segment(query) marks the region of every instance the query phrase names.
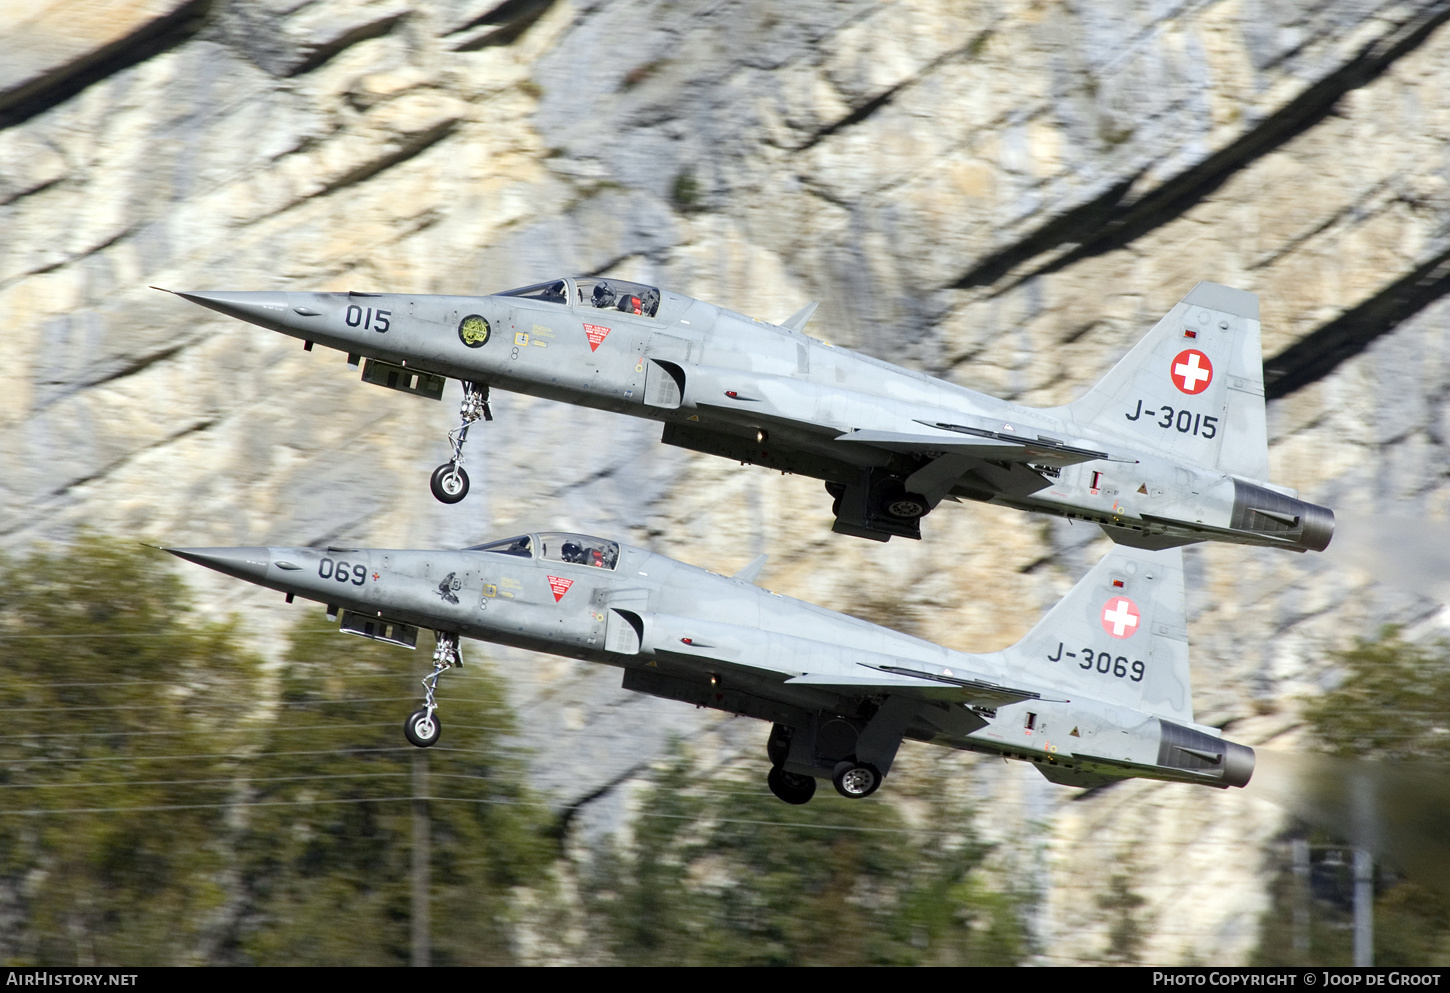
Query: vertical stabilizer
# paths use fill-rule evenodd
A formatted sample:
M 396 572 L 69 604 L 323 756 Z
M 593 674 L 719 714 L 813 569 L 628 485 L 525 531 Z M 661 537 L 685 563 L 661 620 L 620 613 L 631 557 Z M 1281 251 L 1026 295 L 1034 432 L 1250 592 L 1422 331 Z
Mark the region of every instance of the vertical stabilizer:
M 997 653 L 996 659 L 1017 672 L 1026 672 L 1071 694 L 1120 705 L 1179 722 L 1193 723 L 1182 552 L 1178 547 L 1156 552 L 1117 545 L 1016 645 Z
M 1257 295 L 1211 282 L 1200 282 L 1098 383 L 1079 400 L 1055 411 L 1091 434 L 1105 432 L 1164 455 L 1253 480 L 1268 481 L 1267 435 L 1258 300 Z

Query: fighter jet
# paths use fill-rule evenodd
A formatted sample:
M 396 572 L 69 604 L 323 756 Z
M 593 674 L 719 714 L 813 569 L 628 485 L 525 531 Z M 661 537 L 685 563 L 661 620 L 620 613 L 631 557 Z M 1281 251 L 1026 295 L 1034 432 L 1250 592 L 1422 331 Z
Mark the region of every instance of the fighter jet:
M 882 541 L 920 537 L 920 519 L 946 500 L 978 500 L 1100 524 L 1116 542 L 1146 549 L 1210 540 L 1317 551 L 1325 549 L 1335 526 L 1332 510 L 1297 499 L 1297 491 L 1270 484 L 1257 296 L 1214 283 L 1200 282 L 1097 385 L 1068 406 L 1038 409 L 1013 404 L 810 337 L 804 331 L 815 303 L 776 325 L 655 287 L 611 278 L 563 278 L 484 297 L 308 292 L 185 292 L 178 295 L 224 314 L 346 352 L 366 383 L 440 400 L 448 377 L 463 381 L 459 426 L 449 434 L 453 457 L 432 474 L 432 493 L 446 504 L 463 499 L 470 487 L 462 450 L 472 424 L 491 419 L 490 387 L 663 421 L 663 443 L 824 480 L 832 498 L 836 532 Z
M 1116 547 L 1015 646 L 983 655 L 964 654 L 755 586 L 764 555 L 730 578 L 611 540 L 574 533 L 550 532 L 523 535 L 455 551 L 258 547 L 166 549 L 177 556 L 259 585 L 327 604 L 341 631 L 415 649 L 421 627 L 435 630 L 436 645 L 421 707 L 404 721 L 405 738 L 420 748 L 438 743 L 443 730 L 436 693 L 439 676 L 461 663 L 461 636 L 619 667 L 625 689 L 768 721 L 769 789 L 785 803 L 805 804 L 823 778 L 845 797 L 859 799 L 877 791 L 905 738 L 1031 762 L 1053 783 L 1089 788 L 1135 777 L 1226 787 L 1246 785 L 1254 768 L 1254 750 L 1193 721 L 1181 551 Z

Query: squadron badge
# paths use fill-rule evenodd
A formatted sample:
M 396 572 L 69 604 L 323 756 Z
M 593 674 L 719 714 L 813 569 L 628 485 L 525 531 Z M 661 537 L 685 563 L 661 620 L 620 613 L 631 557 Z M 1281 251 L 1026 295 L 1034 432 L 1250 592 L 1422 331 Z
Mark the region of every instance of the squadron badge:
M 490 336 L 490 326 L 486 319 L 479 315 L 469 315 L 462 320 L 459 326 L 458 332 L 461 342 L 471 348 L 478 348 L 485 344 Z

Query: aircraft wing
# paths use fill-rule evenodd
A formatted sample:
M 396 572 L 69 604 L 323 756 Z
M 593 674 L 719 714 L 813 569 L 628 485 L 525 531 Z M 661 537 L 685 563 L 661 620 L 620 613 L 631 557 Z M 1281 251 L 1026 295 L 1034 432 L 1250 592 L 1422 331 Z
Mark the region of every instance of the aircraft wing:
M 869 671 L 858 674 L 807 674 L 785 681 L 790 685 L 809 685 L 851 695 L 902 694 L 935 700 L 948 699 L 989 710 L 1030 699 L 1040 699 L 1042 695 L 1034 691 L 1003 686 L 984 680 L 909 667 L 886 664 L 857 663 Z
M 1019 463 L 1058 467 L 1094 460 L 1135 462 L 1133 457 L 1078 445 L 1037 433 L 1035 429 L 976 418 L 982 423 L 971 425 L 933 419 L 913 419 L 931 432 L 847 428 L 882 421 L 882 398 L 784 377 L 749 374 L 730 369 L 696 368 L 691 370 L 689 394 L 696 407 L 736 423 L 780 426 L 850 444 L 862 444 L 906 454 L 949 454 L 980 462 Z M 899 406 L 904 415 L 912 406 L 904 402 Z M 917 405 L 916 412 L 924 414 L 931 410 Z
M 817 689 L 853 697 L 900 694 L 927 700 L 957 702 L 987 709 L 1041 696 L 1035 691 L 999 685 L 972 672 L 814 640 L 776 632 L 765 632 L 725 623 L 658 614 L 643 615 L 645 629 L 644 643 L 657 658 L 697 669 L 724 665 L 768 675 L 788 686 Z
M 928 426 L 953 432 L 953 435 L 908 433 L 874 430 L 859 430 L 839 435 L 837 441 L 867 445 L 906 454 L 942 453 L 958 455 L 985 461 L 1029 463 L 1059 467 L 1095 460 L 1134 462 L 1134 458 L 1105 451 L 1072 445 L 1056 439 L 1042 437 L 1024 438 L 1013 434 L 960 425 L 935 423 Z

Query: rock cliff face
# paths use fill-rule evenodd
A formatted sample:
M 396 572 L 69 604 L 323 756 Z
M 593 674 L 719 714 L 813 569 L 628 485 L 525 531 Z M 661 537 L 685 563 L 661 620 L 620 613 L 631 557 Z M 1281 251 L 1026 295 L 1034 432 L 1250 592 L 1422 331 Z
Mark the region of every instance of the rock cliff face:
M 663 447 L 647 424 L 506 395 L 470 452 L 475 494 L 451 509 L 428 496 L 425 473 L 444 458 L 457 392 L 439 404 L 363 387 L 339 357 L 215 316 L 145 287 L 486 292 L 576 270 L 640 278 L 771 320 L 821 299 L 812 331 L 835 342 L 1023 403 L 1061 404 L 1078 394 L 1200 278 L 1261 294 L 1275 480 L 1341 510 L 1446 516 L 1446 426 L 1440 404 L 1450 383 L 1450 4 L 1443 0 L 1165 0 L 1150 4 L 872 2 L 407 0 L 39 0 L 0 12 L 0 307 L 7 336 L 7 387 L 0 396 L 1 530 L 11 545 L 68 537 L 77 527 L 172 544 L 346 543 L 442 547 L 549 525 L 616 535 L 724 572 L 768 550 L 767 584 L 783 592 L 892 623 L 957 648 L 987 650 L 1012 642 L 1102 551 L 1096 531 L 980 506 L 947 507 L 925 521 L 925 541 L 884 546 L 832 535 L 820 484 Z M 1048 961 L 1095 960 L 1108 943 L 1096 897 L 1124 864 L 1140 870 L 1145 962 L 1238 961 L 1250 951 L 1266 896 L 1257 872 L 1283 814 L 1255 794 L 1129 783 L 1080 800 L 1033 772 L 907 745 L 904 771 L 946 765 L 981 803 L 983 827 L 1020 851 L 1046 896 L 1039 928 Z M 1217 546 L 1188 553 L 1198 717 L 1249 743 L 1293 747 L 1297 699 L 1331 678 L 1325 653 L 1390 621 L 1431 624 L 1440 606 L 1318 557 Z M 623 693 L 612 671 L 474 647 L 510 678 L 541 787 L 606 824 L 619 817 L 630 779 L 678 732 L 727 763 L 762 748 L 766 729 Z M 296 612 L 233 583 L 189 575 L 215 612 L 244 610 L 262 645 Z

